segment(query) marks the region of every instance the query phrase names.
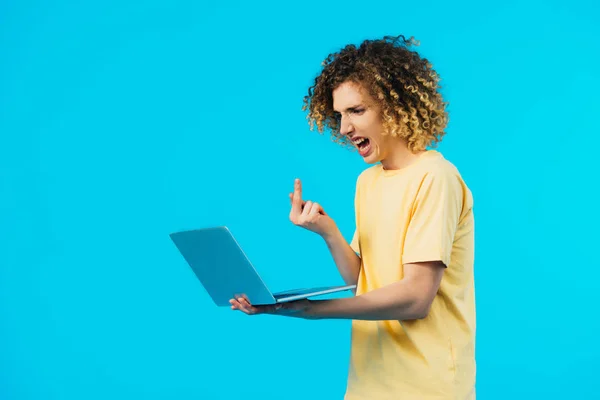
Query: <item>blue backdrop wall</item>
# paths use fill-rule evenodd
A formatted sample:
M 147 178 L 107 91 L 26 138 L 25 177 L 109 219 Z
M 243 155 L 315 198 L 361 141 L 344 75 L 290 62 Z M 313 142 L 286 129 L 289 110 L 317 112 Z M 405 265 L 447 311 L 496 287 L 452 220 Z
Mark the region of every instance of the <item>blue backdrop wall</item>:
M 476 272 L 478 319 L 478 393 L 482 399 L 600 398 L 594 380 L 600 353 L 597 343 L 598 315 L 595 298 L 600 272 L 596 252 L 600 218 L 597 203 L 598 169 L 596 156 L 599 53 L 598 4 L 591 1 L 507 1 L 489 5 L 473 1 L 386 2 L 377 4 L 351 1 L 254 2 L 132 1 L 74 2 L 51 1 L 0 2 L 0 398 L 5 399 L 304 399 L 342 398 L 349 356 L 349 321 L 307 321 L 266 316 L 250 317 L 213 304 L 167 236 L 172 231 L 228 224 L 269 285 L 277 289 L 342 282 L 321 238 L 290 224 L 288 194 L 296 177 L 303 179 L 306 198 L 321 202 L 348 238 L 352 236 L 354 183 L 365 166 L 358 155 L 338 147 L 328 137 L 310 132 L 300 105 L 325 55 L 347 44 L 391 34 L 413 35 L 422 42 L 419 49 L 440 72 L 450 114 L 449 132 L 439 150 L 460 168 L 475 197 L 477 225 Z

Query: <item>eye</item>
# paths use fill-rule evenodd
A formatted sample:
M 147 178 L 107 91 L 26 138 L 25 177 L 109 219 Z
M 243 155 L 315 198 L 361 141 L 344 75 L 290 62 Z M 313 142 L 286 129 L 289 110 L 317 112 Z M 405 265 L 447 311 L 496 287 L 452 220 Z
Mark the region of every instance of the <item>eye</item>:
M 362 115 L 360 114 L 364 113 L 365 109 L 364 109 L 360 108 L 362 109 L 357 109 L 353 110 L 354 113 L 358 115 Z

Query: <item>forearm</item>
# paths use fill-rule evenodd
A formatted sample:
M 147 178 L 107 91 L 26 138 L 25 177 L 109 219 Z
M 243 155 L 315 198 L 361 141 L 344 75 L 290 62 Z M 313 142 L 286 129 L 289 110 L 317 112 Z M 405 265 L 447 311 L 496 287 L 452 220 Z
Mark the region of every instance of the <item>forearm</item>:
M 335 233 L 330 236 L 325 236 L 323 237 L 326 243 L 336 265 L 343 279 L 347 285 L 353 285 L 357 284 L 361 264 L 361 260 L 360 258 L 346 241 L 338 229 Z
M 309 319 L 342 319 L 365 320 L 411 320 L 424 318 L 427 314 L 429 306 L 407 282 L 400 281 L 356 297 L 327 300 L 311 301 L 303 317 Z

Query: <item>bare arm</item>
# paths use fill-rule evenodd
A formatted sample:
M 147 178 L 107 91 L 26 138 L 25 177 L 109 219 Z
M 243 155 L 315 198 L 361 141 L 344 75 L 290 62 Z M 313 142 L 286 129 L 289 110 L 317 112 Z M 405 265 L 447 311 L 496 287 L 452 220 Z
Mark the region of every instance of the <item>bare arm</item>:
M 325 241 L 339 271 L 347 285 L 355 285 L 358 280 L 359 271 L 361 266 L 361 259 L 353 250 L 343 237 L 340 231 L 332 218 L 327 215 L 322 206 L 315 202 L 302 200 L 302 184 L 298 178 L 294 185 L 294 192 L 289 194 L 292 207 L 289 218 L 296 225 L 316 233 L 320 235 Z
M 353 297 L 319 301 L 301 300 L 282 304 L 259 306 L 252 306 L 244 295 L 231 300 L 232 309 L 238 309 L 248 314 L 256 314 L 265 313 L 310 319 L 397 320 L 409 320 L 425 318 L 438 291 L 445 267 L 441 261 L 405 264 L 403 279 L 367 293 Z M 292 202 L 290 217 L 293 223 L 319 234 L 323 237 L 346 284 L 357 284 L 362 260 L 345 240 L 333 221 L 324 211 L 318 203 L 302 200 L 300 181 L 296 180 L 295 193 L 289 195 Z
M 306 309 L 300 312 L 298 316 L 310 319 L 346 319 L 369 320 L 406 320 L 421 319 L 426 317 L 440 285 L 445 267 L 441 262 L 425 262 L 404 265 L 405 277 L 399 281 L 356 297 L 317 301 L 310 301 Z
M 346 241 L 339 230 L 336 230 L 332 235 L 324 235 L 323 237 L 337 267 L 343 279 L 347 285 L 356 285 L 358 280 L 359 273 L 361 266 L 361 259 Z
M 252 306 L 244 295 L 231 300 L 232 307 L 250 315 L 265 313 L 284 316 L 309 319 L 327 319 L 378 320 L 413 320 L 425 318 L 428 314 L 439 288 L 445 268 L 444 264 L 438 261 L 404 264 L 404 279 L 355 297 L 326 300 L 300 300 L 288 303 L 260 306 Z

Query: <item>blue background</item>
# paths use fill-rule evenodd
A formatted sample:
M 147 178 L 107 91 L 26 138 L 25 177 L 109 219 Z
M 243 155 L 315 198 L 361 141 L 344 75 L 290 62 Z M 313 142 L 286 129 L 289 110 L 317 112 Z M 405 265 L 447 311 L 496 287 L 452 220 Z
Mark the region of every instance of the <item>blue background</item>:
M 309 321 L 263 316 L 253 317 L 214 306 L 167 236 L 172 231 L 226 223 L 231 228 L 267 282 L 274 290 L 342 282 L 321 238 L 288 222 L 289 195 L 295 176 L 304 180 L 305 198 L 321 202 L 349 240 L 354 230 L 353 200 L 355 179 L 366 166 L 357 154 L 338 147 L 328 137 L 309 130 L 300 105 L 324 57 L 345 44 L 389 34 L 413 35 L 422 42 L 419 50 L 440 72 L 451 117 L 447 135 L 439 150 L 459 167 L 475 196 L 477 225 L 476 272 L 478 319 L 478 394 L 481 399 L 600 398 L 595 381 L 600 351 L 597 342 L 598 232 L 597 161 L 600 30 L 594 26 L 600 15 L 595 2 L 504 1 L 493 4 L 446 1 L 380 3 L 306 0 L 293 3 L 164 1 L 126 2 L 2 1 L 0 9 L 0 399 L 307 399 L 340 399 L 344 392 L 348 366 L 350 321 Z

